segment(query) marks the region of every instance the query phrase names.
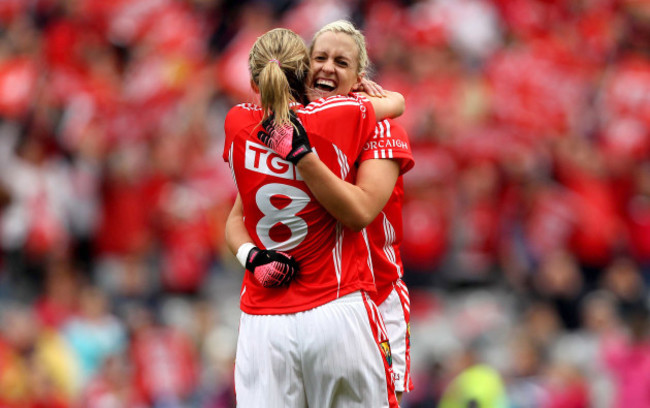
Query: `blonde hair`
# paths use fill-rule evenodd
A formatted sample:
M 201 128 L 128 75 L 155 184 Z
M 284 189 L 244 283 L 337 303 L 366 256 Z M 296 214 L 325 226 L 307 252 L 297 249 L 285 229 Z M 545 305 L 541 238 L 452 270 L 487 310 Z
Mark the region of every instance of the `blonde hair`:
M 352 23 L 346 20 L 337 20 L 326 25 L 317 32 L 314 35 L 310 45 L 309 54 L 312 54 L 315 42 L 320 35 L 326 32 L 343 33 L 349 35 L 353 40 L 357 46 L 358 50 L 358 57 L 357 74 L 360 75 L 366 73 L 369 68 L 370 63 L 366 47 L 365 37 L 361 31 L 356 28 Z
M 304 83 L 309 70 L 309 55 L 304 40 L 291 30 L 279 28 L 269 31 L 257 39 L 249 54 L 249 68 L 252 80 L 259 87 L 260 97 L 265 119 L 273 112 L 276 124 L 285 125 L 290 123 L 290 103 L 297 101 L 303 102 L 305 87 Z

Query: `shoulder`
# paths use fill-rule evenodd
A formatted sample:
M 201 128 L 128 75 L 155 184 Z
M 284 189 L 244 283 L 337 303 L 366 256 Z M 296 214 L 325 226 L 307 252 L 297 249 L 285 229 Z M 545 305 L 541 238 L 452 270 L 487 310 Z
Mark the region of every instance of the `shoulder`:
M 362 98 L 350 95 L 339 95 L 317 100 L 302 108 L 296 111 L 304 122 L 306 126 L 310 126 L 315 130 L 322 127 L 329 133 L 342 131 L 342 129 L 357 129 L 364 128 L 363 133 L 369 134 L 374 126 L 374 112 L 370 103 L 364 103 Z
M 351 107 L 359 109 L 361 111 L 369 101 L 363 96 L 355 94 L 351 94 L 347 95 L 337 95 L 319 99 L 298 110 L 301 113 L 309 115 L 325 111 L 331 111 L 339 109 L 343 109 Z
M 392 119 L 385 119 L 377 122 L 375 133 L 385 133 L 393 137 L 398 137 L 405 140 L 408 140 L 408 137 L 404 128 Z
M 377 123 L 374 130 L 374 133 L 364 146 L 362 155 L 360 159 L 362 161 L 373 159 L 394 159 L 398 161 L 400 165 L 400 174 L 406 173 L 413 167 L 414 163 L 410 144 L 407 133 L 403 127 L 391 119 L 386 119 Z
M 247 103 L 243 103 L 235 106 L 228 111 L 224 121 L 224 126 L 225 136 L 223 157 L 225 161 L 229 161 L 228 157 L 228 153 L 234 141 L 237 139 L 238 135 L 247 134 L 252 131 L 252 129 L 260 123 L 262 116 L 262 109 L 258 105 Z
M 225 121 L 225 126 L 226 130 L 231 129 L 234 125 L 249 121 L 254 118 L 261 117 L 262 112 L 262 108 L 257 105 L 250 103 L 243 103 L 235 106 L 229 110 L 226 116 Z
M 262 108 L 257 105 L 249 103 L 244 103 L 235 106 L 228 111 L 224 123 L 224 128 L 227 139 L 231 140 L 234 135 L 242 130 L 255 126 L 261 122 L 263 114 Z
M 255 104 L 251 103 L 242 103 L 237 105 L 236 104 L 233 108 L 232 107 L 228 113 L 228 115 L 244 114 L 254 112 L 261 112 L 262 110 L 263 109 L 259 106 Z

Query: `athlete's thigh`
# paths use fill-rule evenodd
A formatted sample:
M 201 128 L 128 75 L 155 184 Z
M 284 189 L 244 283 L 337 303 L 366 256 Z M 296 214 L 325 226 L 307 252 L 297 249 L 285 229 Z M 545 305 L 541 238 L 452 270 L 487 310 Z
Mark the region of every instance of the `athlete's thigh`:
M 404 284 L 400 279 L 395 285 L 395 287 L 388 297 L 378 306 L 384 321 L 391 347 L 393 367 L 393 373 L 395 381 L 395 387 L 396 391 L 401 392 L 409 391 L 413 388 L 410 376 L 410 330 L 409 326 L 410 318 L 410 303 L 408 291 Z
M 301 329 L 304 382 L 309 408 L 342 407 L 350 408 L 385 407 L 397 407 L 390 365 L 390 351 L 379 312 L 370 300 L 357 292 L 302 314 L 300 324 Z
M 306 407 L 304 387 L 300 366 L 298 345 L 295 329 L 296 320 L 295 315 L 250 315 L 242 312 L 240 323 L 235 365 L 235 386 L 237 406 L 242 408 L 255 407 L 265 408 Z

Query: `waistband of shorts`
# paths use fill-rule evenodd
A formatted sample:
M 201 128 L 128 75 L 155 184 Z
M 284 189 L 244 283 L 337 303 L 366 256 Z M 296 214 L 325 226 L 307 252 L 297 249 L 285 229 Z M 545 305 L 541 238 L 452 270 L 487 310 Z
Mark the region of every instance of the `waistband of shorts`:
M 357 291 L 347 294 L 328 303 L 333 304 L 338 304 L 353 303 L 362 302 L 363 300 L 362 292 L 358 289 Z

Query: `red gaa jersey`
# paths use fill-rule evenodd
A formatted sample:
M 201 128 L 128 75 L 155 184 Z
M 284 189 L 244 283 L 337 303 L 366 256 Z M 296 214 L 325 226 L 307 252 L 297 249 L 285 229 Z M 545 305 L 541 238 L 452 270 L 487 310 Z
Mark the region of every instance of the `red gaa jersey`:
M 263 115 L 261 108 L 251 104 L 242 104 L 231 109 L 225 120 L 225 137 L 224 160 L 228 162 L 242 200 L 245 225 L 255 244 L 261 248 L 285 251 L 295 257 L 301 268 L 287 288 L 263 288 L 250 273 L 245 273 L 241 294 L 241 310 L 250 314 L 285 314 L 308 310 L 360 289 L 373 291 L 374 287 L 360 277 L 368 267 L 368 249 L 361 235 L 343 226 L 318 203 L 292 163 L 282 159 L 256 138 Z M 353 182 L 356 173 L 354 164 L 364 144 L 372 135 L 376 120 L 372 106 L 366 98 L 359 96 L 331 96 L 295 110 L 308 133 L 312 149 L 329 169 L 346 181 Z
M 402 238 L 402 205 L 404 193 L 402 175 L 413 167 L 414 162 L 407 134 L 403 128 L 391 120 L 385 120 L 377 124 L 374 134 L 364 146 L 360 160 L 377 159 L 396 159 L 400 165 L 400 174 L 392 194 L 382 211 L 373 222 L 366 227 L 371 253 L 372 268 L 377 292 L 372 297 L 376 304 L 382 303 L 392 290 L 394 282 L 401 278 L 403 273 L 403 267 L 399 248 Z

